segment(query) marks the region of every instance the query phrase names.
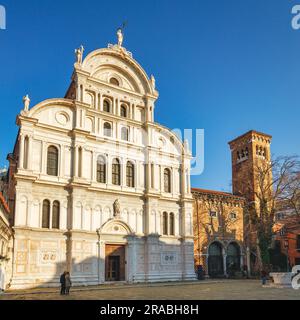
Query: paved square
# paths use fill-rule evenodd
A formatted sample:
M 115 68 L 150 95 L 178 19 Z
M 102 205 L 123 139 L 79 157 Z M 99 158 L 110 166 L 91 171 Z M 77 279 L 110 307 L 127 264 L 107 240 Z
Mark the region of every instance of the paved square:
M 260 281 L 256 280 L 225 280 L 223 281 L 207 281 L 191 283 L 169 283 L 145 285 L 146 284 L 134 285 L 108 285 L 96 287 L 84 288 L 73 288 L 70 296 L 59 296 L 59 289 L 36 289 L 32 290 L 8 293 L 0 296 L 0 300 L 157 300 L 224 300 L 279 300 L 300 300 L 300 290 L 295 290 L 291 288 L 278 288 L 270 286 L 262 287 Z

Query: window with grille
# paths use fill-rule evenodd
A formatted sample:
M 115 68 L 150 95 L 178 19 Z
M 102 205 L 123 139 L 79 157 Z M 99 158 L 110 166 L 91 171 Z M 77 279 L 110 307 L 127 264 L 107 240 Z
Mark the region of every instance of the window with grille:
M 58 201 L 54 201 L 53 203 L 52 214 L 52 228 L 55 229 L 60 229 L 60 203 Z
M 47 160 L 47 174 L 53 176 L 57 176 L 58 174 L 58 150 L 56 147 L 52 146 L 51 145 L 48 149 Z
M 112 165 L 112 183 L 115 185 L 120 185 L 120 161 L 118 159 L 114 159 Z
M 106 122 L 104 125 L 104 136 L 109 137 L 113 136 L 112 135 L 112 127 L 110 123 Z
M 99 156 L 97 160 L 97 182 L 102 183 L 106 183 L 106 161 L 104 157 L 103 156 Z
M 168 214 L 169 213 L 165 212 L 163 214 L 163 235 L 168 235 Z
M 42 220 L 42 228 L 50 229 L 50 202 L 48 200 L 44 200 L 43 203 Z
M 164 172 L 164 192 L 169 193 L 171 193 L 171 171 L 169 169 L 165 169 Z
M 129 132 L 127 128 L 125 127 L 124 126 L 121 130 L 121 139 L 124 141 L 128 141 L 129 139 Z
M 111 104 L 109 100 L 104 100 L 103 105 L 103 111 L 110 113 L 111 111 Z
M 215 211 L 210 211 L 209 213 L 210 217 L 215 218 L 217 218 L 217 212 Z
M 132 187 L 136 186 L 134 184 L 134 164 L 130 162 L 127 163 L 126 171 L 127 187 Z
M 169 219 L 170 231 L 170 235 L 173 235 L 174 237 L 175 233 L 175 218 L 174 213 L 170 213 Z
M 127 116 L 127 107 L 124 105 L 122 105 L 121 108 L 121 116 L 126 118 Z

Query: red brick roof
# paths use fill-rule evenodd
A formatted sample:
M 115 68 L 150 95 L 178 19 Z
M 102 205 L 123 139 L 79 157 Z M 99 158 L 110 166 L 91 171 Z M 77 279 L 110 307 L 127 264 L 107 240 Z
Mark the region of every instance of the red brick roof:
M 220 195 L 230 197 L 234 197 L 238 198 L 243 199 L 243 197 L 234 195 L 235 194 L 224 192 L 212 190 L 209 190 L 197 188 L 192 188 L 192 192 L 197 192 L 209 194 Z
M 284 227 L 285 227 L 287 231 L 298 230 L 300 231 L 300 217 L 296 215 L 292 215 L 294 216 L 286 217 L 276 222 L 273 228 L 273 232 L 277 232 Z
M 5 210 L 9 215 L 10 211 L 10 210 L 6 201 L 1 191 L 0 193 L 0 202 L 3 206 Z
M 237 140 L 242 138 L 248 135 L 253 134 L 260 135 L 270 139 L 272 139 L 272 136 L 268 134 L 263 133 L 255 130 L 251 130 L 249 131 L 244 134 L 243 134 L 232 140 L 228 143 L 229 145 L 236 141 Z

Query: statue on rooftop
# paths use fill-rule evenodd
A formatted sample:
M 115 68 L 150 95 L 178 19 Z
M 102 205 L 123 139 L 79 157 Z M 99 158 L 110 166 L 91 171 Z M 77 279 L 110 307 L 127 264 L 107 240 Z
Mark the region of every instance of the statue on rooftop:
M 151 77 L 151 83 L 154 90 L 156 89 L 156 80 L 154 76 L 152 74 Z
M 80 66 L 82 63 L 83 59 L 84 47 L 82 45 L 77 49 L 75 50 L 76 60 L 76 64 L 77 62 Z
M 27 95 L 23 97 L 24 111 L 27 112 L 29 111 L 30 101 L 31 101 L 28 95 L 27 93 Z
M 117 31 L 118 42 L 118 46 L 121 47 L 122 47 L 123 42 L 124 38 L 123 31 L 120 27 Z

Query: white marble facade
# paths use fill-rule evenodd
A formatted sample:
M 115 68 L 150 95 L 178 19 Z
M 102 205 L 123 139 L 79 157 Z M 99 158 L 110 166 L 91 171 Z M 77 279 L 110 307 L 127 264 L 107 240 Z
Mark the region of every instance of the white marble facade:
M 76 51 L 77 56 L 71 84 L 64 98 L 46 100 L 31 108 L 27 104 L 16 120 L 20 128 L 14 152 L 10 157 L 11 167 L 16 167 L 15 173 L 10 181 L 10 188 L 15 190 L 14 227 L 15 231 L 12 288 L 21 288 L 37 286 L 57 286 L 60 272 L 70 269 L 74 285 L 92 285 L 106 282 L 106 245 L 125 245 L 125 282 L 191 280 L 195 278 L 193 250 L 192 199 L 190 188 L 190 152 L 184 149 L 183 143 L 168 129 L 154 122 L 155 101 L 158 97 L 154 77 L 149 77 L 128 51 L 119 45 L 106 47 L 92 52 L 84 60 L 82 47 Z M 120 207 L 120 213 L 113 209 L 117 199 Z M 48 221 L 45 227 L 45 212 L 49 212 Z M 51 159 L 51 148 L 57 152 Z M 128 171 L 129 162 L 132 170 Z M 104 164 L 100 169 L 99 163 Z

